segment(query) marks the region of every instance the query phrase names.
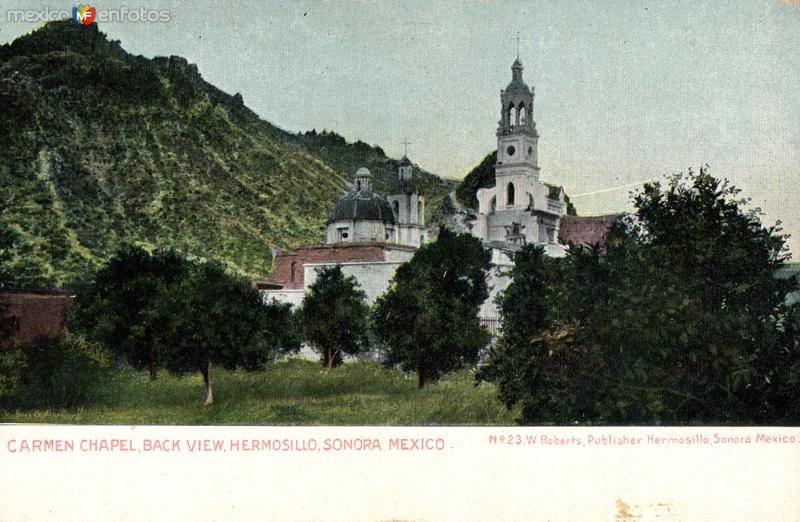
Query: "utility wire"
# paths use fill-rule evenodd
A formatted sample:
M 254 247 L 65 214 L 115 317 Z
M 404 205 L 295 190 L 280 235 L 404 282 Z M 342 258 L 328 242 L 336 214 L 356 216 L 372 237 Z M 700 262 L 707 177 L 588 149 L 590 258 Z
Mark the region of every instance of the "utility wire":
M 577 194 L 569 194 L 570 199 L 577 197 L 592 195 L 602 193 L 609 192 L 636 185 L 638 185 L 654 181 L 657 181 L 652 179 L 650 180 L 645 180 L 626 184 L 615 187 L 594 191 Z

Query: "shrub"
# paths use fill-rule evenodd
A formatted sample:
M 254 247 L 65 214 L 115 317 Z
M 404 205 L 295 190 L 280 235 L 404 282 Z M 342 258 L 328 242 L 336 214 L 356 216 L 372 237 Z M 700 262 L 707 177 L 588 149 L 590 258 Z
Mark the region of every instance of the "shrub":
M 15 391 L 13 405 L 24 409 L 45 408 L 70 408 L 88 403 L 96 394 L 99 382 L 106 376 L 106 371 L 109 366 L 109 359 L 106 353 L 99 345 L 88 341 L 81 337 L 67 334 L 59 338 L 38 338 L 18 351 L 20 361 L 12 361 L 18 372 L 19 387 Z

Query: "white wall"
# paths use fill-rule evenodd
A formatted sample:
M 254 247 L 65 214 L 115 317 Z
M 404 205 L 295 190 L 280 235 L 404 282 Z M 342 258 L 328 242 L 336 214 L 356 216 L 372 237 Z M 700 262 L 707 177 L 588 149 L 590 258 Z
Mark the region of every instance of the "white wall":
M 280 303 L 286 303 L 298 306 L 302 303 L 303 298 L 305 294 L 305 290 L 301 289 L 287 290 L 282 289 L 280 290 L 274 290 L 270 289 L 268 290 L 261 290 L 259 291 L 262 298 L 262 302 L 267 303 L 274 300 Z
M 318 268 L 340 265 L 345 276 L 354 276 L 367 297 L 367 301 L 371 304 L 388 288 L 390 281 L 395 272 L 402 262 L 398 261 L 383 262 L 317 263 L 304 265 L 304 277 L 305 291 L 316 281 Z

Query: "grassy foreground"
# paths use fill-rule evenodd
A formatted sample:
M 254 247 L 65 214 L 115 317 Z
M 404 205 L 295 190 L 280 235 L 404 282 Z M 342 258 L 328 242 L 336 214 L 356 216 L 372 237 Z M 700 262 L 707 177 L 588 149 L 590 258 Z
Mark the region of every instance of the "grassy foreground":
M 0 422 L 23 423 L 96 424 L 177 424 L 182 425 L 261 424 L 340 425 L 463 425 L 514 424 L 516 410 L 509 411 L 497 400 L 495 387 L 484 382 L 476 388 L 470 371 L 462 371 L 418 391 L 416 375 L 405 377 L 397 371 L 386 369 L 378 364 L 361 362 L 347 363 L 330 371 L 323 370 L 318 363 L 296 359 L 271 363 L 262 373 L 231 372 L 212 368 L 215 402 L 211 407 L 202 406 L 204 388 L 200 374 L 177 378 L 162 371 L 156 381 L 150 382 L 146 372 L 125 371 L 118 373 L 100 386 L 97 399 L 90 405 L 74 410 L 0 411 Z

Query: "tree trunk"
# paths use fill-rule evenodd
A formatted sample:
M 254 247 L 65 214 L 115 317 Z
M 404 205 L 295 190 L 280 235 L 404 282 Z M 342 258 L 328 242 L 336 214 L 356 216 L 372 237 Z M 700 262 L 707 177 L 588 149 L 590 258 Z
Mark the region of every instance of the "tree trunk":
M 421 366 L 418 370 L 418 388 L 421 389 L 426 385 L 427 379 L 426 372 L 424 366 Z
M 213 394 L 211 378 L 210 371 L 210 363 L 206 363 L 204 367 L 201 371 L 203 375 L 206 392 L 206 396 L 205 400 L 204 405 L 211 405 L 213 402 Z
M 326 368 L 330 370 L 334 367 L 333 366 L 335 358 L 335 351 L 328 349 L 326 355 Z
M 157 367 L 154 354 L 150 354 L 150 359 L 148 364 L 149 372 L 149 377 L 150 381 L 155 381 L 157 378 Z

